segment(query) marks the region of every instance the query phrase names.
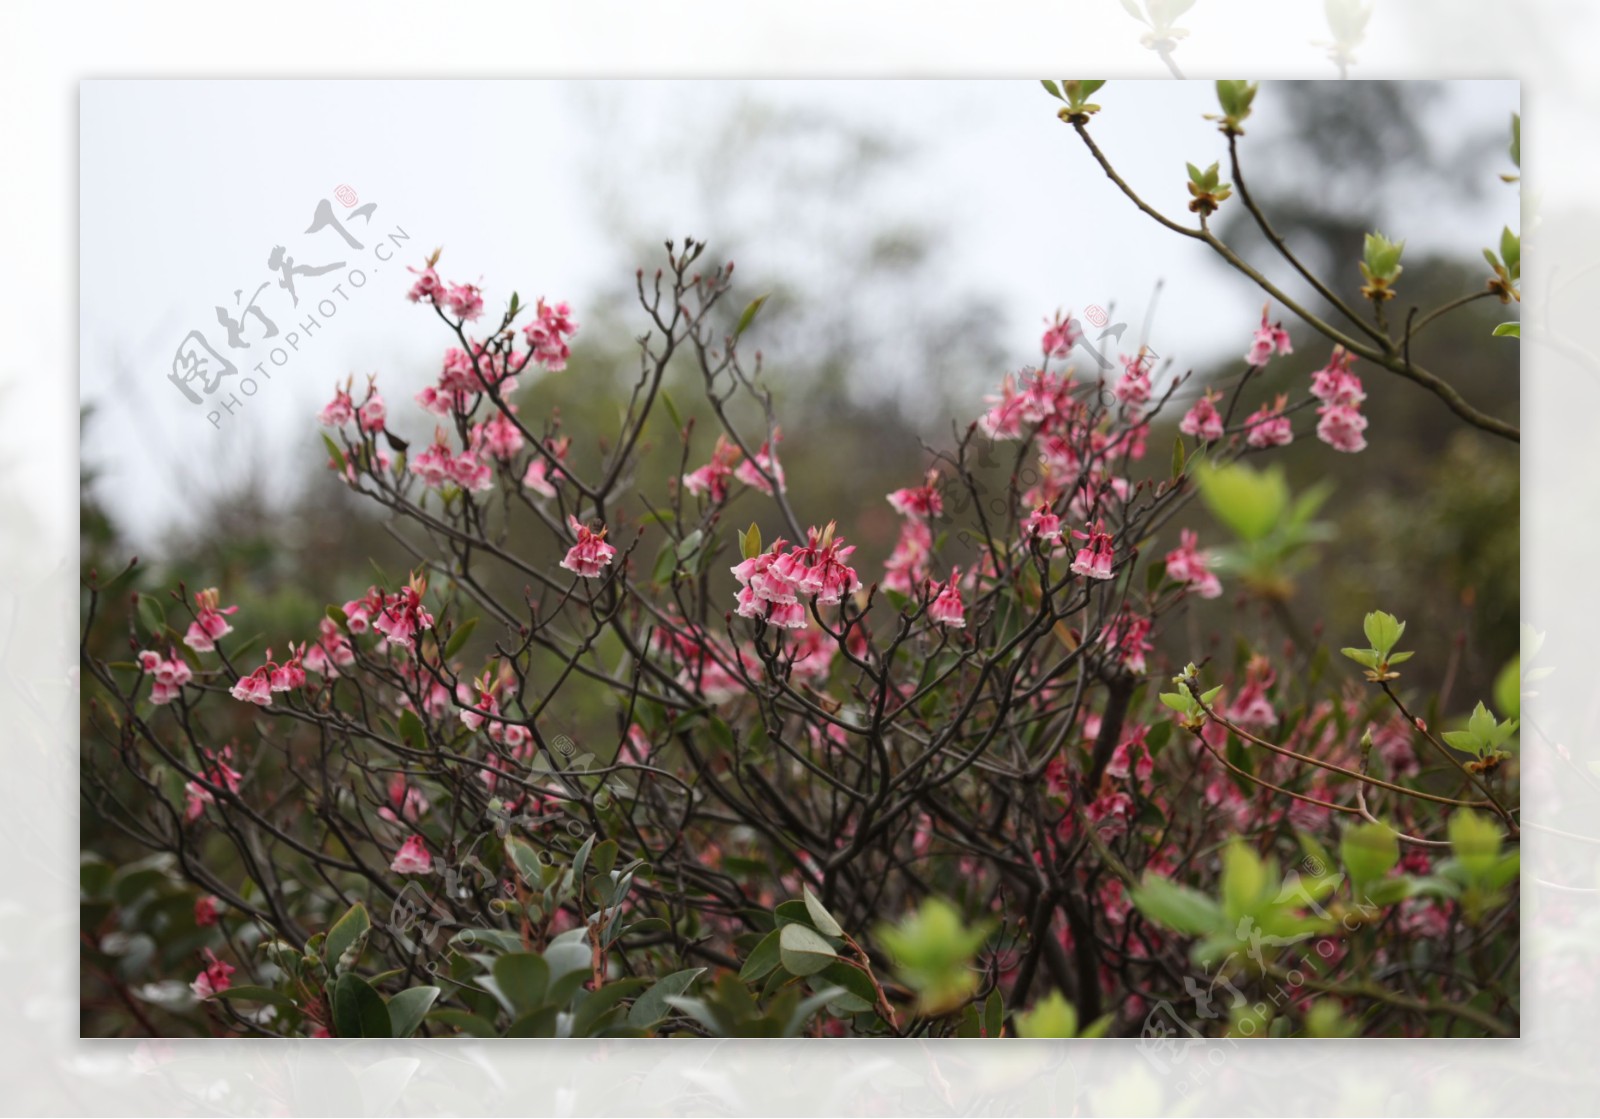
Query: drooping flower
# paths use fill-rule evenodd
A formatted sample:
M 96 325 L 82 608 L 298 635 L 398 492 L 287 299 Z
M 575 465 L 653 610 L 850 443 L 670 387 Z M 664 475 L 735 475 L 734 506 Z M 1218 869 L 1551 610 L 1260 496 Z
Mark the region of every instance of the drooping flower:
M 351 422 L 355 416 L 354 405 L 348 388 L 336 390 L 334 398 L 319 412 L 319 421 L 323 426 L 334 427 L 341 427 Z
M 576 538 L 576 542 L 563 559 L 560 566 L 585 578 L 599 577 L 602 569 L 612 562 L 616 549 L 605 541 L 606 529 L 603 525 L 597 534 L 573 517 L 569 516 L 569 526 Z
M 738 447 L 719 434 L 710 462 L 682 476 L 682 484 L 689 493 L 708 496 L 713 503 L 718 504 L 726 500 L 728 493 L 728 478 L 734 476 L 736 465 L 741 457 Z M 757 476 L 758 483 L 764 481 Z
M 1293 441 L 1293 430 L 1289 418 L 1283 414 L 1287 404 L 1287 396 L 1279 395 L 1271 406 L 1264 404 L 1245 421 L 1247 430 L 1246 443 L 1252 448 L 1262 448 L 1287 445 Z
M 558 372 L 565 368 L 570 352 L 567 340 L 576 333 L 577 325 L 572 319 L 569 305 L 564 302 L 548 305 L 542 297 L 537 303 L 535 319 L 523 329 L 535 361 L 551 372 Z
M 1036 540 L 1047 543 L 1059 543 L 1062 538 L 1061 518 L 1053 512 L 1051 505 L 1047 502 L 1041 502 L 1028 517 L 1024 524 L 1024 540 L 1029 541 Z
M 910 596 L 927 576 L 929 555 L 932 547 L 932 532 L 928 523 L 920 519 L 907 519 L 902 522 L 899 537 L 895 548 L 885 564 L 885 576 L 881 584 L 885 589 Z
M 1217 576 L 1209 570 L 1209 558 L 1197 548 L 1197 535 L 1193 530 L 1183 529 L 1180 534 L 1180 547 L 1167 553 L 1165 558 L 1166 574 L 1175 581 L 1186 584 L 1200 596 L 1209 599 L 1218 597 L 1223 592 Z
M 1354 408 L 1342 406 L 1325 406 L 1319 410 L 1321 417 L 1317 429 L 1318 438 L 1338 451 L 1349 453 L 1359 452 L 1367 446 L 1363 433 L 1368 424 L 1367 418 Z
M 744 560 L 730 569 L 742 586 L 736 597 L 736 613 L 743 617 L 762 619 L 771 624 L 786 628 L 801 629 L 807 626 L 806 610 L 799 598 L 799 589 L 795 580 L 778 567 L 788 543 L 779 538 L 769 550 Z
M 426 588 L 426 579 L 418 573 L 407 584 L 394 594 L 385 597 L 381 608 L 372 619 L 372 628 L 392 644 L 407 649 L 411 648 L 420 632 L 433 628 L 434 619 L 421 600 Z
M 418 277 L 406 296 L 411 302 L 420 302 L 435 303 L 441 295 L 444 287 L 443 282 L 438 275 L 431 260 L 423 269 L 407 268 Z
M 1244 358 L 1249 365 L 1258 367 L 1265 365 L 1274 353 L 1287 355 L 1293 351 L 1288 333 L 1280 323 L 1269 323 L 1270 303 L 1263 307 L 1261 323 L 1253 335 L 1251 345 Z
M 201 971 L 191 983 L 190 988 L 197 999 L 207 999 L 231 987 L 231 977 L 237 968 L 218 959 L 210 948 L 203 950 L 208 961 Z
M 783 469 L 769 443 L 763 443 L 755 455 L 739 464 L 734 473 L 735 478 L 742 483 L 770 496 L 774 491 L 772 482 L 768 482 L 768 476 L 775 481 L 778 492 L 786 492 L 786 481 Z
M 1124 366 L 1124 371 L 1113 389 L 1116 400 L 1136 416 L 1149 401 L 1152 393 L 1151 378 L 1151 356 L 1143 349 L 1135 356 L 1122 355 L 1120 359 Z
M 952 568 L 951 576 L 945 583 L 939 584 L 930 580 L 929 591 L 933 597 L 928 608 L 929 618 L 936 623 L 952 628 L 964 628 L 966 624 L 964 603 L 959 590 L 959 568 Z
M 229 690 L 234 699 L 263 706 L 270 706 L 272 702 L 271 666 L 263 664 L 247 676 L 241 677 Z
M 196 925 L 200 927 L 214 926 L 218 923 L 220 912 L 220 899 L 210 894 L 197 897 L 194 906 L 194 920 Z
M 563 480 L 564 474 L 560 467 L 551 465 L 551 457 L 558 463 L 565 461 L 570 444 L 570 437 L 546 439 L 544 448 L 549 454 L 537 454 L 530 462 L 523 478 L 523 485 L 542 497 L 551 498 L 556 496 L 555 484 Z
M 1112 537 L 1104 531 L 1103 522 L 1097 521 L 1086 533 L 1074 529 L 1072 536 L 1087 541 L 1086 546 L 1079 550 L 1070 568 L 1072 572 L 1091 578 L 1106 580 L 1113 578 L 1114 550 Z
M 399 874 L 416 875 L 428 874 L 431 870 L 431 856 L 420 836 L 413 834 L 404 841 L 390 865 L 392 871 Z
M 365 432 L 378 432 L 384 429 L 387 415 L 385 402 L 379 392 L 373 387 L 357 413 L 360 429 Z
M 855 571 L 844 562 L 855 550 L 853 546 L 846 546 L 842 538 L 835 535 L 836 523 L 830 522 L 823 531 L 810 527 L 806 544 L 780 555 L 772 569 L 795 584 L 798 595 L 815 596 L 820 604 L 837 604 L 845 595 L 855 593 L 861 586 Z
M 943 499 L 939 489 L 939 473 L 934 470 L 929 472 L 923 485 L 899 489 L 887 495 L 887 499 L 893 508 L 903 516 L 928 518 L 941 516 L 943 512 Z
M 1076 321 L 1069 312 L 1065 317 L 1058 311 L 1053 320 L 1047 320 L 1047 327 L 1041 339 L 1042 348 L 1045 358 L 1067 358 L 1081 335 Z
M 188 628 L 183 642 L 198 652 L 213 651 L 216 640 L 233 631 L 225 617 L 238 611 L 237 605 L 221 608 L 217 605 L 220 599 L 217 588 L 209 588 L 195 594 L 197 617 Z
M 1223 418 L 1215 405 L 1221 398 L 1221 394 L 1208 388 L 1202 397 L 1185 415 L 1180 422 L 1179 429 L 1182 433 L 1196 437 L 1205 442 L 1214 442 L 1222 438 L 1224 431 Z
M 165 705 L 178 697 L 182 688 L 192 677 L 192 672 L 186 661 L 170 647 L 164 659 L 159 653 L 149 650 L 141 651 L 138 656 L 138 662 L 143 673 L 154 677 L 150 701 L 157 705 Z
M 1124 610 L 1115 617 L 1105 629 L 1103 638 L 1106 648 L 1115 650 L 1122 664 L 1130 672 L 1141 675 L 1146 669 L 1146 655 L 1154 649 L 1148 638 L 1152 628 L 1151 619 Z
M 479 287 L 471 284 L 451 283 L 443 296 L 443 304 L 462 321 L 475 321 L 481 314 L 483 307 L 483 301 Z

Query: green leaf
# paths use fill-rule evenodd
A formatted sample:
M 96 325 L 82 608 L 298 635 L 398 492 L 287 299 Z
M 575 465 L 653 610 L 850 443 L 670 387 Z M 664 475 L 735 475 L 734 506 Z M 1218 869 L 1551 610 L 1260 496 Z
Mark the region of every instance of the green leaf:
M 477 1014 L 456 1009 L 442 1009 L 428 1014 L 426 1020 L 444 1025 L 476 1037 L 499 1037 L 499 1032 L 492 1021 Z
M 387 1004 L 391 1031 L 390 1036 L 394 1038 L 409 1038 L 421 1023 L 440 993 L 440 988 L 432 986 L 422 986 L 405 990 L 391 997 Z
M 399 716 L 397 728 L 401 736 L 413 750 L 420 752 L 425 751 L 427 744 L 425 727 L 419 718 L 411 708 L 404 708 Z
M 1209 933 L 1222 926 L 1225 920 L 1221 907 L 1212 899 L 1196 891 L 1153 873 L 1147 873 L 1140 885 L 1130 893 L 1135 906 L 1146 916 L 1160 924 L 1179 932 L 1194 935 Z
M 1448 824 L 1448 836 L 1454 857 L 1472 878 L 1481 878 L 1490 872 L 1498 860 L 1503 837 L 1498 825 L 1482 814 L 1463 808 L 1452 814 Z
M 1520 716 L 1521 675 L 1520 666 L 1520 656 L 1514 656 L 1506 664 L 1497 676 L 1493 688 L 1493 695 L 1496 707 L 1503 716 L 1512 720 Z
M 760 555 L 762 551 L 762 536 L 758 525 L 752 522 L 748 530 L 738 535 L 743 558 L 750 559 Z
M 773 971 L 780 964 L 779 943 L 781 929 L 774 929 L 759 941 L 746 960 L 739 973 L 739 980 L 751 983 L 757 982 Z
M 1172 459 L 1171 478 L 1176 479 L 1183 475 L 1185 463 L 1185 453 L 1183 440 L 1180 434 L 1175 440 Z
M 785 969 L 796 976 L 808 976 L 821 971 L 837 959 L 837 954 L 833 947 L 816 931 L 807 926 L 799 924 L 788 924 L 781 929 L 779 944 L 780 958 Z
M 335 1031 L 338 1036 L 349 1038 L 387 1038 L 392 1036 L 388 1009 L 380 995 L 364 980 L 352 972 L 348 971 L 339 977 L 333 991 L 332 1006 Z
M 571 1033 L 575 1037 L 590 1037 L 604 1017 L 624 999 L 635 995 L 649 985 L 649 980 L 631 976 L 608 984 L 589 994 L 575 1007 Z
M 1065 100 L 1058 87 L 1055 81 L 1046 79 L 1041 81 L 1041 84 L 1049 94 L 1059 100 Z
M 1371 645 L 1380 655 L 1380 659 L 1387 656 L 1393 649 L 1404 632 L 1405 625 L 1392 615 L 1382 611 L 1374 611 L 1367 614 L 1364 620 L 1364 632 Z
M 539 853 L 532 845 L 517 837 L 508 835 L 504 844 L 507 855 L 526 885 L 536 890 L 543 889 L 542 862 Z
M 630 1009 L 627 1020 L 630 1025 L 642 1029 L 651 1029 L 668 1016 L 669 1006 L 667 1000 L 681 995 L 706 969 L 702 967 L 675 972 L 662 978 L 636 1000 Z
M 165 632 L 166 622 L 163 609 L 154 595 L 147 593 L 138 595 L 137 612 L 140 621 L 150 635 L 158 637 Z
M 771 294 L 767 293 L 758 297 L 750 303 L 742 314 L 734 331 L 734 338 L 740 337 L 751 324 Z
M 1268 879 L 1266 868 L 1258 855 L 1236 837 L 1223 849 L 1221 883 L 1225 913 L 1231 924 L 1255 913 L 1267 889 Z
M 1370 669 L 1376 669 L 1381 659 L 1377 651 L 1372 649 L 1359 649 L 1351 647 L 1347 647 L 1340 650 L 1344 656 Z
M 1444 731 L 1440 737 L 1450 746 L 1463 752 L 1481 756 L 1486 746 L 1476 735 L 1466 730 Z
M 1073 1038 L 1077 1036 L 1078 1016 L 1076 1009 L 1059 991 L 1053 991 L 1026 1012 L 1016 1016 L 1016 1027 L 1018 1036 L 1029 1039 L 1044 1038 Z
M 1346 828 L 1341 838 L 1340 850 L 1342 859 L 1358 895 L 1369 884 L 1385 876 L 1399 862 L 1399 844 L 1395 831 L 1380 823 L 1366 823 Z
M 342 450 L 327 434 L 323 432 L 322 439 L 332 461 L 336 464 L 339 471 L 343 472 L 346 467 L 346 459 Z
M 844 935 L 842 929 L 834 918 L 810 890 L 809 887 L 802 885 L 803 899 L 814 928 L 826 936 L 840 937 Z
M 371 922 L 364 905 L 356 903 L 328 930 L 324 944 L 324 960 L 330 971 L 334 970 L 345 953 L 357 940 L 365 937 L 370 930 Z
M 1288 509 L 1290 500 L 1289 489 L 1281 469 L 1257 470 L 1241 464 L 1215 465 L 1207 463 L 1197 468 L 1196 475 L 1202 499 L 1215 517 L 1245 542 L 1259 541 L 1269 535 Z
M 1520 338 L 1520 322 L 1507 322 L 1497 325 L 1492 332 L 1492 336 L 1497 337 L 1507 336 Z
M 543 1002 L 549 985 L 550 969 L 544 958 L 532 952 L 520 952 L 501 956 L 495 960 L 491 970 L 496 985 L 516 1015 L 526 1015 L 539 1008 Z
M 685 426 L 680 412 L 667 390 L 662 389 L 659 394 L 663 404 L 666 409 L 676 428 L 681 429 Z
M 999 1038 L 1003 1032 L 1004 1010 L 1004 1001 L 997 985 L 985 1003 L 983 1014 L 983 1024 L 985 1035 L 990 1038 Z
M 543 1007 L 518 1018 L 505 1032 L 502 1036 L 508 1038 L 550 1038 L 555 1036 L 559 1008 L 553 1005 Z
M 443 656 L 447 659 L 456 655 L 466 643 L 479 621 L 476 616 L 465 620 L 457 626 L 445 645 Z
M 230 1001 L 246 1001 L 266 1003 L 284 1009 L 297 1009 L 293 1000 L 283 993 L 267 987 L 248 985 L 234 985 L 212 996 Z

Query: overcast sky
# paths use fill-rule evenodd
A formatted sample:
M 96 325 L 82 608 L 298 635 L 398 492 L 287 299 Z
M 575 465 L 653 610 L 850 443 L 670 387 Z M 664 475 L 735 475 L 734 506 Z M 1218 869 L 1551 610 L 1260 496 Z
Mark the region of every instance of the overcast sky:
M 630 229 L 716 240 L 724 224 L 772 224 L 772 255 L 794 252 L 777 231 L 793 221 L 758 176 L 738 179 L 740 194 L 708 207 L 686 168 L 661 157 L 662 142 L 747 102 L 819 109 L 897 139 L 909 155 L 885 175 L 810 196 L 810 221 L 878 213 L 931 231 L 950 290 L 982 291 L 1001 311 L 998 335 L 1019 364 L 1036 348 L 1040 318 L 1053 310 L 1116 302 L 1132 323 L 1161 279 L 1159 331 L 1167 352 L 1195 364 L 1241 348 L 1261 298 L 1200 247 L 1159 229 L 1118 195 L 1059 121 L 1036 82 L 998 82 L 85 82 L 81 98 L 81 391 L 98 412 L 83 441 L 84 462 L 102 470 L 101 492 L 138 547 L 152 549 L 198 488 L 220 486 L 253 461 L 274 464 L 315 452 L 314 412 L 347 373 L 380 372 L 395 402 L 416 390 L 420 355 L 440 349 L 438 323 L 403 304 L 407 266 L 443 244 L 447 276 L 484 281 L 491 306 L 516 290 L 570 299 L 582 320 L 586 297 L 635 266 L 600 200 L 621 200 Z M 1201 117 L 1215 106 L 1211 83 L 1115 81 L 1094 130 L 1120 171 L 1159 208 L 1185 217 L 1182 161 L 1208 162 L 1222 154 L 1215 126 Z M 1516 82 L 1453 82 L 1432 123 L 1444 140 L 1503 127 L 1519 102 Z M 241 371 L 227 382 L 256 392 L 211 422 L 228 387 L 194 405 L 169 379 L 179 345 L 196 329 Z M 1419 207 L 1401 232 L 1415 245 L 1459 245 L 1461 213 Z M 363 273 L 364 287 L 297 272 L 295 307 L 268 260 L 277 245 L 302 269 L 341 263 Z M 1469 225 L 1473 245 L 1516 218 L 1516 192 L 1488 192 Z M 1269 89 L 1260 96 L 1250 139 L 1267 159 L 1278 114 Z M 767 269 L 827 268 L 826 245 L 801 257 L 760 261 Z M 216 306 L 241 319 L 246 349 L 229 349 Z M 351 240 L 330 226 L 309 232 L 322 199 Z M 242 312 L 252 298 L 280 335 L 264 341 L 265 323 Z

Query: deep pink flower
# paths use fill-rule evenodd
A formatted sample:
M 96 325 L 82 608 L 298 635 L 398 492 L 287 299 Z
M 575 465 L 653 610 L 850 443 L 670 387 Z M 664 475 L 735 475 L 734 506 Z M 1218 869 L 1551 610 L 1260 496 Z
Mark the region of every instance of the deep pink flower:
M 835 536 L 836 523 L 830 522 L 823 531 L 810 527 L 806 544 L 781 555 L 772 566 L 776 573 L 793 582 L 799 595 L 817 597 L 819 604 L 837 604 L 845 595 L 854 593 L 860 588 L 860 582 L 854 570 L 843 562 L 854 552 L 854 546 L 845 546 L 843 538 Z
M 1274 353 L 1287 354 L 1292 352 L 1291 342 L 1287 332 L 1280 323 L 1274 324 L 1269 322 L 1270 305 L 1264 305 L 1261 323 L 1252 338 L 1251 346 L 1244 359 L 1250 366 L 1264 366 Z
M 236 968 L 221 960 L 208 948 L 203 951 L 208 962 L 189 986 L 197 999 L 206 999 L 231 987 L 231 977 Z
M 930 518 L 941 516 L 943 512 L 943 500 L 939 488 L 939 476 L 937 471 L 930 471 L 923 485 L 912 488 L 902 488 L 887 495 L 887 500 L 896 511 L 904 516 Z
M 1245 421 L 1247 430 L 1246 443 L 1253 448 L 1288 445 L 1293 439 L 1292 425 L 1288 417 L 1283 414 L 1287 403 L 1287 396 L 1279 395 L 1271 406 L 1264 404 Z
M 213 895 L 201 895 L 196 900 L 194 906 L 194 920 L 196 925 L 202 927 L 215 926 L 218 922 L 220 912 L 219 905 L 219 899 Z
M 1087 545 L 1079 550 L 1070 568 L 1072 572 L 1091 578 L 1106 580 L 1113 578 L 1114 551 L 1112 537 L 1104 531 L 1103 523 L 1097 521 L 1088 532 L 1073 531 L 1072 536 L 1088 541 Z
M 271 669 L 267 664 L 254 670 L 250 675 L 240 678 L 230 690 L 230 694 L 237 700 L 253 703 L 262 706 L 270 706 L 272 702 L 272 692 Z
M 1058 311 L 1053 320 L 1047 320 L 1047 327 L 1041 339 L 1042 348 L 1045 358 L 1066 358 L 1080 337 L 1080 331 L 1074 318 L 1068 313 L 1065 317 Z
M 431 870 L 431 856 L 420 836 L 413 834 L 402 845 L 391 863 L 391 870 L 399 874 L 428 874 Z
M 426 580 L 416 574 L 409 583 L 394 594 L 385 597 L 381 608 L 372 619 L 372 628 L 392 644 L 409 650 L 422 631 L 433 628 L 434 619 L 422 602 L 422 595 L 426 589 Z
M 504 461 L 511 460 L 524 445 L 524 436 L 515 421 L 508 414 L 497 412 L 490 419 L 473 429 L 473 446 L 475 451 L 486 451 L 491 457 Z
M 151 699 L 154 704 L 161 705 L 168 703 L 179 696 L 181 689 L 192 677 L 192 672 L 187 663 L 170 647 L 165 658 L 153 651 L 147 650 L 139 652 L 138 662 L 144 674 L 153 676 Z
M 602 526 L 597 534 L 573 517 L 569 517 L 569 526 L 577 540 L 561 562 L 560 566 L 585 578 L 599 577 L 602 569 L 613 561 L 616 549 L 605 541 L 606 528 Z
M 435 303 L 442 293 L 443 284 L 431 261 L 423 270 L 408 267 L 408 270 L 419 277 L 408 292 L 407 297 L 411 302 L 422 302 Z
M 1059 543 L 1062 538 L 1061 518 L 1053 512 L 1049 503 L 1041 503 L 1028 517 L 1024 524 L 1024 539 L 1029 541 L 1036 540 L 1043 542 Z

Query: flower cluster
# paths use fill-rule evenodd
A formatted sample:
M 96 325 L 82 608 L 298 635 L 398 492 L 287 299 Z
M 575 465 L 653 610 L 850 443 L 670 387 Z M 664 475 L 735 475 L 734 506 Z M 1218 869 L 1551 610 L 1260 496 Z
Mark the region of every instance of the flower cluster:
M 1262 448 L 1287 445 L 1293 441 L 1292 423 L 1284 413 L 1288 403 L 1286 395 L 1279 394 L 1271 405 L 1264 404 L 1246 419 L 1246 444 L 1253 448 Z
M 1336 346 L 1327 365 L 1313 374 L 1311 393 L 1322 402 L 1317 411 L 1320 417 L 1317 432 L 1319 439 L 1338 450 L 1350 453 L 1359 452 L 1367 446 L 1363 433 L 1369 421 L 1358 409 L 1366 397 L 1361 380 L 1351 372 L 1354 356 L 1342 347 Z
M 192 679 L 192 671 L 187 663 L 176 651 L 169 648 L 167 657 L 163 658 L 156 651 L 146 650 L 139 652 L 138 662 L 143 673 L 155 677 L 151 693 L 151 702 L 161 706 L 179 697 L 182 687 Z
M 183 642 L 196 652 L 207 652 L 215 649 L 215 641 L 233 631 L 226 617 L 234 614 L 239 609 L 236 605 L 223 608 L 218 608 L 219 592 L 215 587 L 195 593 L 197 617 L 189 626 Z
M 585 578 L 599 577 L 603 568 L 610 565 L 616 553 L 616 548 L 605 541 L 606 529 L 603 525 L 596 533 L 575 518 L 569 516 L 569 527 L 577 540 L 560 563 L 562 567 Z
M 1257 367 L 1264 366 L 1274 354 L 1286 355 L 1292 353 L 1291 341 L 1287 331 L 1280 323 L 1269 323 L 1270 304 L 1263 307 L 1261 323 L 1253 335 L 1251 345 L 1245 356 L 1245 360 L 1250 366 Z
M 1201 597 L 1209 599 L 1219 597 L 1223 591 L 1216 575 L 1210 571 L 1208 557 L 1197 549 L 1197 535 L 1193 530 L 1183 529 L 1180 534 L 1180 547 L 1167 553 L 1165 557 L 1165 567 L 1167 576 L 1178 582 L 1186 584 Z
M 814 597 L 820 605 L 838 604 L 845 595 L 854 594 L 861 586 L 856 572 L 844 562 L 855 550 L 835 534 L 836 525 L 830 522 L 824 530 L 809 528 L 806 545 L 790 548 L 789 542 L 779 538 L 768 551 L 748 558 L 730 569 L 742 586 L 736 597 L 739 616 L 759 618 L 784 628 L 804 628 L 807 623 L 803 598 Z
M 1210 443 L 1221 439 L 1224 433 L 1224 425 L 1223 418 L 1216 406 L 1222 395 L 1215 390 L 1207 389 L 1200 400 L 1187 412 L 1180 422 L 1179 429 L 1182 433 L 1199 438 L 1203 442 Z
M 1072 535 L 1087 542 L 1078 552 L 1070 567 L 1071 571 L 1089 578 L 1107 580 L 1113 578 L 1114 550 L 1112 537 L 1104 531 L 1104 523 L 1096 521 L 1087 532 L 1074 530 Z

